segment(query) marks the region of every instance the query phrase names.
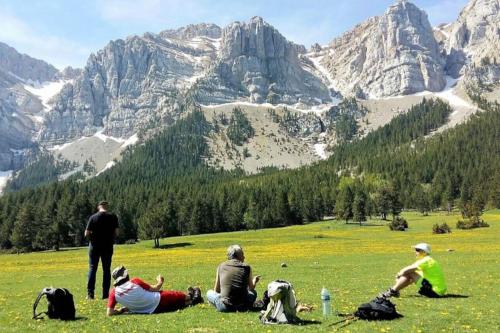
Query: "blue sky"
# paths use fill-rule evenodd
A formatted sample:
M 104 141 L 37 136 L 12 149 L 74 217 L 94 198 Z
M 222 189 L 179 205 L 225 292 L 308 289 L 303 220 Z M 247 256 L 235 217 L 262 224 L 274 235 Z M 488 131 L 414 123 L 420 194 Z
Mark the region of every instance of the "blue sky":
M 250 0 L 221 0 L 217 1 L 199 0 L 0 0 L 0 41 L 11 45 L 19 51 L 44 60 L 60 68 L 70 65 L 76 67 L 83 67 L 90 53 L 99 50 L 111 40 L 146 32 L 158 32 L 162 30 L 179 27 L 192 23 L 213 23 L 223 26 L 233 21 L 245 21 L 254 16 L 261 16 L 280 31 L 288 39 L 308 47 L 315 42 L 325 44 L 335 37 L 371 16 L 381 15 L 395 0 Z M 432 25 L 454 21 L 468 0 L 412 0 L 415 4 L 426 11 Z

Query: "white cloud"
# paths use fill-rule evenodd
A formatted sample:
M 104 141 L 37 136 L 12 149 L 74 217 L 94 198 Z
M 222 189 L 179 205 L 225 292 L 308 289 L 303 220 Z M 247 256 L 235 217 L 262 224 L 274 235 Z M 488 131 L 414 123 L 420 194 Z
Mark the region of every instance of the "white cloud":
M 43 34 L 35 29 L 27 23 L 10 14 L 4 9 L 0 8 L 0 41 L 1 41 L 15 48 L 21 53 L 25 53 L 32 57 L 41 59 L 61 69 L 69 65 L 76 67 L 82 67 L 86 59 L 90 53 L 90 49 L 71 40 L 52 35 Z

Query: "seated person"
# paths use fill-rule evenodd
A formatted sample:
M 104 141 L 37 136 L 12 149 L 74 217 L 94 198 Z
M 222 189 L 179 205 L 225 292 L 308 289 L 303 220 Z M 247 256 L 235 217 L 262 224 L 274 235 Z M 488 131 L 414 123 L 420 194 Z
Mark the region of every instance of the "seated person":
M 443 296 L 446 292 L 447 289 L 443 272 L 440 265 L 437 261 L 430 257 L 431 249 L 429 244 L 421 243 L 413 246 L 417 260 L 415 263 L 400 270 L 396 276 L 396 282 L 394 286 L 379 295 L 379 297 L 389 298 L 390 296 L 399 297 L 400 293 L 400 290 L 414 283 L 419 287 L 419 294 L 429 297 L 434 298 Z
M 147 314 L 172 311 L 195 305 L 203 302 L 200 289 L 189 287 L 188 294 L 178 291 L 162 291 L 161 288 L 165 278 L 158 274 L 156 285 L 152 286 L 137 278 L 130 279 L 127 271 L 123 265 L 113 270 L 112 275 L 114 281 L 114 287 L 111 291 L 109 296 L 107 308 L 107 315 L 110 316 L 127 312 Z M 117 303 L 123 306 L 119 310 L 114 310 Z
M 220 264 L 217 269 L 214 290 L 207 291 L 207 298 L 210 303 L 215 306 L 217 310 L 221 312 L 240 311 L 244 311 L 252 308 L 257 296 L 255 289 L 256 285 L 260 279 L 260 276 L 253 277 L 251 268 L 248 264 L 244 263 L 245 257 L 241 246 L 237 245 L 231 245 L 227 251 L 227 261 Z

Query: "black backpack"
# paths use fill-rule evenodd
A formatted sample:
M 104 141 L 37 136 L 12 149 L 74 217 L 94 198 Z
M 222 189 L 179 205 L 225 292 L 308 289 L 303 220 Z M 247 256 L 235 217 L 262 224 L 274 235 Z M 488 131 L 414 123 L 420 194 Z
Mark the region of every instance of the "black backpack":
M 75 319 L 75 312 L 76 312 L 72 294 L 67 289 L 63 288 L 44 288 L 39 294 L 36 299 L 33 305 L 33 319 L 39 319 L 45 313 L 50 319 L 73 320 Z M 46 312 L 36 313 L 36 309 L 40 300 L 44 295 L 46 296 L 48 305 L 48 309 Z
M 395 306 L 392 302 L 385 298 L 378 297 L 368 303 L 363 304 L 359 306 L 357 311 L 354 314 L 354 316 L 360 319 L 365 320 L 390 320 L 402 317 L 402 315 L 397 312 Z

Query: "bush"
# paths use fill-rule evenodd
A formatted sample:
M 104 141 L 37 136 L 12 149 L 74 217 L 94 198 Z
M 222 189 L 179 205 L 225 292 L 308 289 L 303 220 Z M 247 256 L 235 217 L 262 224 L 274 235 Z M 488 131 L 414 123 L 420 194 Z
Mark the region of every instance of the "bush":
M 131 245 L 131 244 L 135 244 L 136 242 L 136 240 L 134 239 L 129 239 L 125 241 L 124 244 Z
M 462 229 L 466 230 L 471 229 L 485 227 L 489 227 L 489 224 L 485 222 L 482 219 L 478 218 L 473 218 L 468 221 L 464 221 L 460 220 L 457 222 L 456 227 L 458 229 Z
M 407 228 L 408 230 L 408 224 L 406 220 L 400 216 L 396 216 L 391 222 L 389 225 L 390 230 L 395 231 L 405 231 Z
M 440 234 L 451 233 L 451 230 L 449 226 L 445 223 L 444 223 L 440 225 L 436 224 L 433 225 L 433 234 Z

